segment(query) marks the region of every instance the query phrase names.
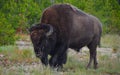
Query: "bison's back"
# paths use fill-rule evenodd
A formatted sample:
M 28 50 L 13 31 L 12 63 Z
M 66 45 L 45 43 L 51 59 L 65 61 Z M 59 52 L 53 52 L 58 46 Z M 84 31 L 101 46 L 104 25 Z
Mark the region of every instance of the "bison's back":
M 57 35 L 57 39 L 58 41 L 62 41 L 65 42 L 63 41 L 69 42 L 69 47 L 81 47 L 88 44 L 89 43 L 90 43 L 95 35 L 95 33 L 99 35 L 99 29 L 100 27 L 95 23 L 99 23 L 98 20 L 97 20 L 93 17 L 92 17 L 88 14 L 82 11 L 71 5 L 67 4 L 57 4 L 59 5 L 54 5 L 48 8 L 44 11 L 41 19 L 41 23 L 49 24 L 53 26 L 57 31 L 55 32 L 59 35 Z
M 72 25 L 70 39 L 70 47 L 73 48 L 78 48 L 78 49 L 86 45 L 90 44 L 93 40 L 95 37 L 97 39 L 96 43 L 99 44 L 100 38 L 102 29 L 101 28 L 101 24 L 99 20 L 95 17 L 84 12 L 78 9 L 73 7 L 73 9 L 74 9 L 72 13 L 73 15 Z

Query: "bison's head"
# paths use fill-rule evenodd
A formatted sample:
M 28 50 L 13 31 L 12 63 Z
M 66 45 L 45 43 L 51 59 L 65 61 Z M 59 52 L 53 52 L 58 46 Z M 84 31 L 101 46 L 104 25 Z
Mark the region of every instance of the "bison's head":
M 35 53 L 37 57 L 41 59 L 42 63 L 46 65 L 48 64 L 48 58 L 47 57 L 51 50 L 53 49 L 56 42 L 56 34 L 54 33 L 54 29 L 51 25 L 47 24 L 37 24 L 33 26 L 28 30 L 30 31 L 30 35 L 34 48 Z

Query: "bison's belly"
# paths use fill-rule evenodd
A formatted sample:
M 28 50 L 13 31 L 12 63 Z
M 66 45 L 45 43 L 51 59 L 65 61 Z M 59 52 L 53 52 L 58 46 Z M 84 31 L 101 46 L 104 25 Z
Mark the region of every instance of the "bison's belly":
M 87 46 L 92 40 L 92 38 L 90 37 L 83 37 L 85 38 L 75 39 L 75 38 L 71 40 L 69 44 L 69 48 L 75 49 L 78 50 L 85 46 Z

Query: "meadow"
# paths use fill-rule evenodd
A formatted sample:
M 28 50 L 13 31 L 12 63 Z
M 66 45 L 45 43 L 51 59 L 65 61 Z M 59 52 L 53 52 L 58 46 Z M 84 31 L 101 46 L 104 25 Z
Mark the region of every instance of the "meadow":
M 120 75 L 120 42 L 120 36 L 115 34 L 113 35 L 103 35 L 101 41 L 101 47 L 103 48 L 98 48 L 98 52 L 97 50 L 98 56 L 97 54 L 98 60 L 98 69 L 96 70 L 93 69 L 93 65 L 90 69 L 86 70 L 86 68 L 85 68 L 88 62 L 89 58 L 89 50 L 87 48 L 83 48 L 79 53 L 72 51 L 74 50 L 69 49 L 68 52 L 68 56 L 67 63 L 65 64 L 63 69 L 59 71 L 54 70 L 56 69 L 51 69 L 48 65 L 48 67 L 43 66 L 38 58 L 36 58 L 34 52 L 33 48 L 27 49 L 23 49 L 21 50 L 17 45 L 1 46 L 0 47 L 0 75 Z M 29 36 L 23 36 L 22 35 L 21 40 L 25 40 L 29 38 Z
M 120 0 L 0 0 L 0 75 L 120 75 Z M 60 71 L 56 71 L 55 69 L 51 69 L 48 65 L 48 67 L 43 66 L 38 58 L 36 58 L 34 52 L 33 47 L 29 38 L 29 35 L 23 35 L 29 33 L 28 30 L 33 24 L 40 22 L 40 19 L 42 16 L 43 11 L 48 7 L 54 4 L 58 4 L 61 3 L 66 3 L 70 4 L 87 13 L 96 16 L 101 21 L 102 25 L 103 33 L 101 41 L 101 48 L 97 48 L 98 65 L 98 69 L 94 70 L 92 66 L 90 69 L 86 70 L 86 66 L 89 60 L 89 51 L 86 47 L 82 48 L 80 52 L 78 53 L 70 49 L 68 51 L 68 57 L 67 62 L 64 66 L 64 68 Z M 16 35 L 19 34 L 21 35 Z

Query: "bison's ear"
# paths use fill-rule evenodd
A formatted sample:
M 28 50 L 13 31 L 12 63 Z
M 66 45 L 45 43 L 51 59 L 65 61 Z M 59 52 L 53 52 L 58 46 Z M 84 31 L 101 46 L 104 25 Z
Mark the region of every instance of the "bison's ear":
M 39 29 L 41 28 L 40 24 L 33 24 L 29 29 L 28 27 L 28 31 L 31 32 L 34 30 Z

